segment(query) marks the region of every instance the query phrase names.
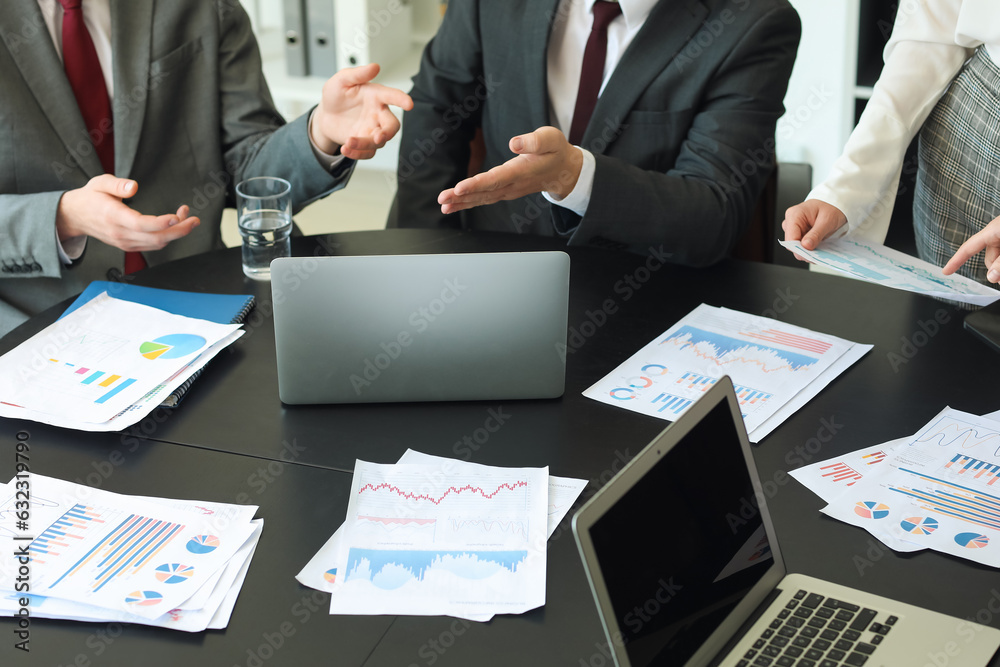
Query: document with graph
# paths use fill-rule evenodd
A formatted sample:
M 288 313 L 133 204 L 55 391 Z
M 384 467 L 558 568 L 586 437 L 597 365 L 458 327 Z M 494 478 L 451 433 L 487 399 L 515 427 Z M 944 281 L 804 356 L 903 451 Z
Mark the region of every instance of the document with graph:
M 832 517 L 863 528 L 892 548 L 907 552 L 928 548 L 1000 568 L 1000 422 L 947 408 L 917 433 L 895 447 L 887 448 L 883 461 L 858 477 L 852 485 L 845 477 L 843 491 L 821 511 Z
M 816 250 L 807 250 L 797 241 L 779 241 L 785 248 L 814 262 L 868 282 L 896 289 L 982 306 L 988 305 L 1000 299 L 1000 291 L 991 288 L 958 274 L 944 275 L 941 268 L 915 257 L 910 256 L 883 245 L 873 244 L 845 237 L 825 240 Z
M 357 461 L 343 537 L 337 558 L 336 590 L 331 597 L 331 614 L 388 614 L 476 616 L 500 613 L 520 613 L 544 605 L 545 595 L 548 487 L 548 468 L 498 468 L 482 466 L 475 470 L 441 464 L 375 464 Z
M 733 380 L 750 440 L 757 442 L 867 352 L 871 347 L 766 318 L 702 304 L 585 392 L 585 396 L 601 402 L 672 421 L 682 414 L 724 374 Z
M 0 548 L 16 557 L 0 560 L 0 595 L 18 591 L 18 577 L 30 577 L 30 594 L 123 613 L 154 620 L 176 610 L 193 607 L 185 602 L 195 596 L 203 607 L 220 580 L 220 573 L 257 530 L 249 521 L 256 508 L 204 507 L 179 501 L 168 504 L 117 494 L 31 473 L 26 480 L 19 477 L 6 486 L 7 496 L 0 498 Z M 20 498 L 30 494 L 30 518 L 23 519 Z M 226 591 L 220 591 L 215 607 L 222 603 Z M 200 595 L 206 584 L 211 588 Z
M 322 591 L 335 593 L 339 588 L 336 582 L 337 569 L 336 560 L 345 532 L 345 525 L 341 525 L 324 545 L 302 569 L 295 577 L 303 585 Z M 561 522 L 568 513 L 587 484 L 588 480 L 552 476 L 548 476 L 548 491 L 546 537 L 551 538 Z M 460 469 L 473 473 L 490 467 L 465 461 L 430 455 L 408 449 L 397 462 L 403 464 L 425 464 L 442 466 L 447 470 L 456 471 Z M 460 617 L 473 621 L 482 622 L 490 620 L 494 614 L 464 614 Z
M 195 372 L 220 350 L 242 334 L 238 325 L 221 324 L 177 315 L 144 305 L 112 298 L 105 293 L 95 298 L 0 357 L 0 416 L 30 419 L 59 426 L 89 430 L 119 430 L 136 422 L 159 405 L 160 401 Z

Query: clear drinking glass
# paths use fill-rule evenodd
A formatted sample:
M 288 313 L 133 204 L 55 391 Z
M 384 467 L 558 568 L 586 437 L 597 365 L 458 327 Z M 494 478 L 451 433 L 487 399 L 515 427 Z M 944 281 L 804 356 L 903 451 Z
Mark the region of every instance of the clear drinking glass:
M 292 228 L 292 215 L 291 186 L 287 180 L 275 177 L 254 177 L 241 182 L 236 186 L 238 225 L 242 240 L 242 262 L 244 275 L 256 280 L 270 280 L 270 263 L 274 258 L 290 256 L 290 236 Z

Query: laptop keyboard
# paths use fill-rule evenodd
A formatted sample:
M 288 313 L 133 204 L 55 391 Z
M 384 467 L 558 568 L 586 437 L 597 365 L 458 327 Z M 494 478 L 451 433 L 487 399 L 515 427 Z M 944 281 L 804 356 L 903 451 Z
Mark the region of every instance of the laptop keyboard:
M 863 667 L 898 620 L 896 616 L 889 616 L 882 622 L 875 621 L 878 611 L 814 593 L 799 590 L 737 663 L 737 667 Z

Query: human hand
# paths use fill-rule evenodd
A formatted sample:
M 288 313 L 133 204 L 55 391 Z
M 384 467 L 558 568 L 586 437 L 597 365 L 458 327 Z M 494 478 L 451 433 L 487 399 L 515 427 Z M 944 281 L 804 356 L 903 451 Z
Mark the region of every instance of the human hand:
M 968 239 L 958 250 L 943 268 L 943 273 L 949 275 L 953 273 L 975 255 L 986 249 L 985 264 L 987 271 L 987 279 L 992 283 L 1000 283 L 1000 217 L 993 220 L 982 230 Z
M 437 200 L 445 215 L 477 206 L 494 203 L 503 200 L 510 200 L 541 191 L 549 192 L 559 197 L 566 197 L 575 187 L 582 169 L 583 155 L 580 149 L 571 145 L 561 131 L 553 127 L 542 127 L 533 132 L 511 138 L 509 148 L 518 156 L 490 170 L 459 182 L 455 187 L 441 192 Z
M 340 153 L 351 159 L 369 159 L 399 131 L 400 123 L 389 108 L 390 104 L 406 110 L 412 109 L 413 103 L 409 95 L 393 88 L 371 83 L 380 70 L 376 63 L 363 66 L 340 70 L 324 84 L 320 103 L 315 112 L 311 129 L 312 140 L 320 150 L 328 154 Z
M 189 217 L 189 208 L 185 205 L 181 206 L 176 213 L 158 216 L 144 215 L 127 206 L 122 200 L 133 197 L 138 191 L 138 185 L 135 181 L 104 174 L 91 179 L 84 187 L 66 192 L 61 198 L 57 209 L 56 226 L 60 241 L 79 236 L 88 236 L 126 251 L 149 251 L 162 249 L 169 243 L 186 235 L 201 223 L 198 217 Z
M 782 224 L 786 241 L 800 241 L 801 245 L 808 250 L 813 250 L 823 241 L 848 222 L 845 215 L 839 208 L 817 199 L 810 199 L 786 210 L 785 218 Z M 802 261 L 809 261 L 802 257 L 795 253 L 796 258 Z

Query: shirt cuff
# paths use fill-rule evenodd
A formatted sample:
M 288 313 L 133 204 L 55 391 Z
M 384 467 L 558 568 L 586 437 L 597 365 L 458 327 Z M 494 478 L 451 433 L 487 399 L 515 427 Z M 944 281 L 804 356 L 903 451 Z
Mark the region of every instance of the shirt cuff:
M 586 213 L 592 193 L 596 164 L 593 154 L 589 151 L 576 146 L 575 147 L 582 152 L 583 160 L 581 171 L 576 184 L 572 191 L 566 197 L 559 199 L 548 192 L 542 192 L 543 197 L 551 203 L 570 210 L 582 218 Z
M 308 132 L 310 145 L 314 155 L 317 160 L 327 171 L 331 173 L 341 165 L 346 158 L 343 154 L 333 155 L 328 154 L 319 149 L 313 140 L 311 132 L 315 108 L 310 113 L 308 124 Z
M 70 238 L 63 242 L 59 240 L 57 231 L 56 236 L 56 243 L 59 259 L 63 264 L 68 266 L 81 257 L 86 247 L 87 236 L 83 235 Z

